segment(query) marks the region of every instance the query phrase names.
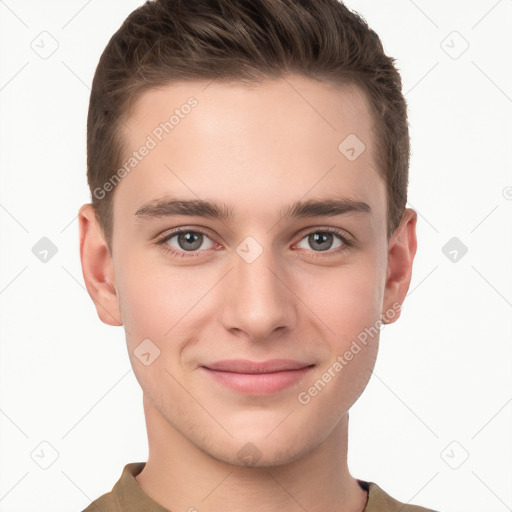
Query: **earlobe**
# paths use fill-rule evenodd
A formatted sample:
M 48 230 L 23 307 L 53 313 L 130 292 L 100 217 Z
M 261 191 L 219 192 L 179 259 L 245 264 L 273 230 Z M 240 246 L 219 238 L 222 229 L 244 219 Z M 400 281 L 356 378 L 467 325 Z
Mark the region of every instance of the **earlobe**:
M 412 209 L 407 208 L 404 212 L 401 222 L 390 239 L 388 247 L 388 261 L 386 281 L 383 304 L 384 308 L 382 312 L 382 323 L 387 324 L 395 322 L 400 316 L 401 307 L 397 309 L 396 304 L 403 304 L 409 288 L 412 275 L 412 267 L 417 248 L 416 228 L 417 218 L 417 213 Z M 392 310 L 393 314 L 386 314 Z
M 112 258 L 107 245 L 104 239 L 92 204 L 83 204 L 78 213 L 79 222 L 80 256 L 83 276 L 87 290 L 95 305 L 99 318 L 108 325 L 119 326 L 123 324 L 120 309 L 118 295 L 116 289 Z

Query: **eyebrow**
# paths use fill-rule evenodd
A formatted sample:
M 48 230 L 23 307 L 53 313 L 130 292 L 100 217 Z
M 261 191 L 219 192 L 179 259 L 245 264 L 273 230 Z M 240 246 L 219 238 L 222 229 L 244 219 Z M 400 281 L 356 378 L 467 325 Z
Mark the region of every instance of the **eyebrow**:
M 139 208 L 135 213 L 138 218 L 147 220 L 155 218 L 176 216 L 180 215 L 205 217 L 213 219 L 226 220 L 233 218 L 234 210 L 221 202 L 202 200 L 183 200 L 172 198 L 164 198 L 148 202 Z M 328 198 L 324 199 L 313 199 L 305 201 L 297 201 L 280 209 L 280 218 L 301 217 L 332 216 L 343 215 L 350 213 L 371 213 L 371 207 L 365 202 L 348 198 Z

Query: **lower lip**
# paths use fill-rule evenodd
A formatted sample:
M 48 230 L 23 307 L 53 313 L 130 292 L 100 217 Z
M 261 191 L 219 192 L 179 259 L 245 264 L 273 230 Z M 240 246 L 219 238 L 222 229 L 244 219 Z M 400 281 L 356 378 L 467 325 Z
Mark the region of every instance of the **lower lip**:
M 296 370 L 292 370 L 258 374 L 247 374 L 215 370 L 204 367 L 202 367 L 213 379 L 227 387 L 242 393 L 257 395 L 269 395 L 283 390 L 296 384 L 301 381 L 304 377 L 314 366 L 309 366 Z

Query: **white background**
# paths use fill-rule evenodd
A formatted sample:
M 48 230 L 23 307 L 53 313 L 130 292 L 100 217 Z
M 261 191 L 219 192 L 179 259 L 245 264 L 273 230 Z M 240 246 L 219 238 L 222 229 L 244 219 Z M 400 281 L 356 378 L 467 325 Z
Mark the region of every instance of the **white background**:
M 383 41 L 385 51 L 397 59 L 409 108 L 412 149 L 409 205 L 418 212 L 418 248 L 411 287 L 399 322 L 383 327 L 379 356 L 372 380 L 350 414 L 349 465 L 354 477 L 374 481 L 396 499 L 448 512 L 503 512 L 512 510 L 512 235 L 512 155 L 511 0 L 452 1 L 402 0 L 348 0 L 346 6 L 361 13 Z M 0 259 L 1 354 L 0 361 L 0 511 L 78 511 L 112 488 L 126 463 L 147 460 L 147 443 L 140 388 L 131 370 L 122 328 L 102 325 L 84 286 L 79 259 L 77 211 L 90 198 L 86 180 L 86 120 L 91 81 L 99 58 L 109 38 L 140 1 L 56 0 L 43 2 L 0 0 L 0 220 L 1 234 Z M 49 237 L 59 252 L 44 264 L 31 251 L 42 237 Z M 468 248 L 468 252 L 454 264 L 441 249 L 454 236 Z M 46 37 L 46 48 L 58 43 L 57 51 L 44 60 L 32 48 L 39 37 Z

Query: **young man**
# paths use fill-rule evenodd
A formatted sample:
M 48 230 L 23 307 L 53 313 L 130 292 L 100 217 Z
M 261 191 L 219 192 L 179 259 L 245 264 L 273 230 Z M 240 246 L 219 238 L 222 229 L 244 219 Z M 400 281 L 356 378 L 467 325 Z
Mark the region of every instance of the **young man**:
M 149 444 L 149 461 L 128 463 L 113 490 L 90 504 L 86 511 L 289 511 L 328 512 L 427 511 L 395 500 L 375 483 L 352 478 L 347 465 L 348 411 L 365 389 L 375 365 L 381 324 L 396 322 L 410 283 L 416 247 L 416 211 L 406 208 L 410 140 L 400 77 L 376 35 L 362 19 L 335 0 L 149 0 L 131 14 L 107 45 L 94 76 L 88 121 L 88 178 L 93 201 L 80 209 L 80 252 L 85 283 L 103 323 L 124 326 L 132 368 L 142 389 Z

